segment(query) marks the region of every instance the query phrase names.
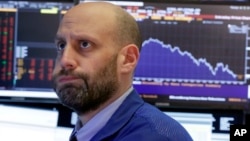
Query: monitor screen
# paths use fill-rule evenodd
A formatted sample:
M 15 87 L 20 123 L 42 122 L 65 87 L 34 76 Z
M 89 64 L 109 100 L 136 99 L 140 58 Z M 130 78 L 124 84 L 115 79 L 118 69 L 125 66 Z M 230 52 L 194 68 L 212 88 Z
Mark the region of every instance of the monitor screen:
M 139 92 L 144 99 L 160 107 L 167 107 L 218 108 L 231 108 L 240 109 L 248 107 L 249 92 L 250 56 L 250 5 L 230 4 L 213 4 L 189 3 L 179 2 L 174 3 L 166 2 L 145 2 L 109 1 L 122 7 L 132 15 L 137 21 L 142 33 L 143 43 L 139 62 L 134 75 L 133 85 Z
M 54 43 L 54 37 L 56 33 L 57 27 L 63 14 L 71 7 L 72 7 L 74 3 L 52 2 L 11 1 L 10 1 L 1 1 L 0 4 L 0 55 L 0 71 L 1 75 L 0 80 L 0 101 L 17 100 L 25 100 L 35 98 L 40 99 L 55 99 L 56 96 L 51 87 L 51 76 L 54 65 L 54 60 L 56 56 L 56 51 Z
M 121 6 L 135 18 L 142 32 L 143 43 L 139 62 L 134 74 L 133 87 L 137 89 L 143 99 L 159 107 L 217 108 L 234 109 L 244 109 L 248 107 L 249 95 L 250 59 L 250 38 L 249 34 L 250 16 L 250 5 L 244 4 L 237 4 L 189 3 L 179 2 L 173 3 L 167 2 L 109 1 Z M 0 101 L 30 101 L 34 100 L 43 101 L 56 101 L 57 98 L 51 87 L 51 75 L 53 68 L 56 55 L 56 50 L 54 46 L 54 37 L 60 20 L 63 15 L 69 8 L 73 6 L 73 3 L 13 1 L 0 2 L 0 30 L 2 31 L 0 35 L 1 76 L 0 81 Z

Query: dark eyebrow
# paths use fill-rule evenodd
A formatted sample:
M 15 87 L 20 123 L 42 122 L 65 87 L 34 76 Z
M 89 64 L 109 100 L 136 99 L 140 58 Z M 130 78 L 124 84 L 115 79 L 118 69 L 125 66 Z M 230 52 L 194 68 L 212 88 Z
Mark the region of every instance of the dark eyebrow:
M 64 38 L 62 36 L 56 35 L 54 39 L 54 41 L 63 40 Z

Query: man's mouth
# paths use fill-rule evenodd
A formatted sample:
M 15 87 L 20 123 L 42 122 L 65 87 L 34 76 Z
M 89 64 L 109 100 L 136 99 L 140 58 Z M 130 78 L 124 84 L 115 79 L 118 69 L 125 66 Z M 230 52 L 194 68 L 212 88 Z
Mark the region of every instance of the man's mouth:
M 79 79 L 78 77 L 70 76 L 61 76 L 57 79 L 59 83 L 64 83 L 71 82 L 76 80 L 80 80 Z

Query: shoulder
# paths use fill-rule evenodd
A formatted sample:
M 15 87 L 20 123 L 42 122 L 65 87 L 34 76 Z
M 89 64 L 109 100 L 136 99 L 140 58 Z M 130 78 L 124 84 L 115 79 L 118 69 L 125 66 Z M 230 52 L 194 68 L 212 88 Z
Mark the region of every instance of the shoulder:
M 130 141 L 188 141 L 192 141 L 191 137 L 187 132 L 178 122 L 155 107 L 143 101 L 134 89 L 127 97 L 112 116 L 104 127 L 97 133 L 93 139 L 94 140 Z
M 182 126 L 179 122 L 178 122 L 155 107 L 149 104 L 145 103 L 139 108 L 138 108 L 133 117 L 129 123 L 131 127 L 136 126 L 137 132 L 142 132 L 142 134 L 145 134 L 155 139 L 157 138 L 172 141 L 180 141 L 178 140 L 187 141 L 191 141 L 191 138 L 187 132 Z M 140 130 L 137 129 L 140 128 Z

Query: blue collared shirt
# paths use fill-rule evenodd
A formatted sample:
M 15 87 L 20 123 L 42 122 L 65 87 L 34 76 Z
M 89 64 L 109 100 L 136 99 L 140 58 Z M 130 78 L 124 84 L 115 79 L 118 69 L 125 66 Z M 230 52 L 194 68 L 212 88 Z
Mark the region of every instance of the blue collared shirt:
M 112 103 L 106 107 L 101 111 L 98 113 L 83 126 L 82 125 L 80 120 L 78 120 L 75 127 L 76 135 L 77 140 L 81 140 L 88 141 L 103 127 L 104 127 L 113 114 L 118 108 L 130 93 L 131 93 L 133 89 L 131 86 L 125 93 Z

